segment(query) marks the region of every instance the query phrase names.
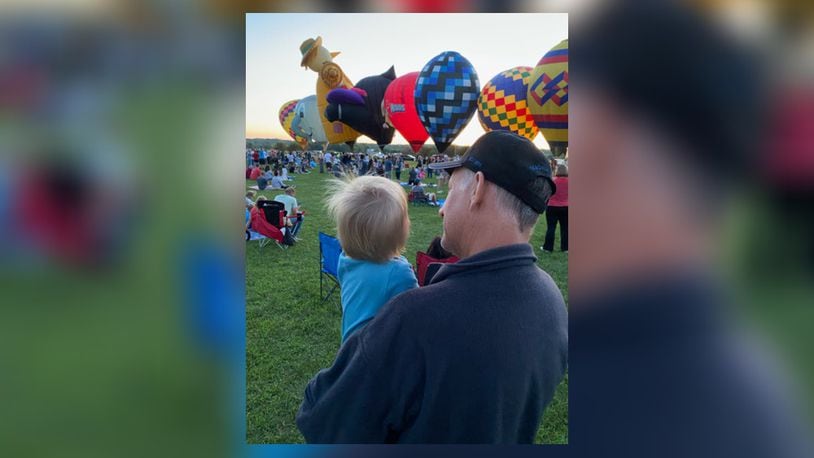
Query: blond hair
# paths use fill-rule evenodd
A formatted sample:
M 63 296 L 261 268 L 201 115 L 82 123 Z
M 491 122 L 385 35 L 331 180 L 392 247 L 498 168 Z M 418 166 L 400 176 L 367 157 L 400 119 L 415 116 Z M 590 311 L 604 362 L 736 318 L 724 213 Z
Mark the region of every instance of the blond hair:
M 329 183 L 329 195 L 327 201 L 328 211 L 337 224 L 337 234 L 342 248 L 348 256 L 352 258 L 382 263 L 404 251 L 409 233 L 409 224 L 406 193 L 398 184 L 383 177 L 371 176 L 360 176 L 343 179 L 332 179 Z

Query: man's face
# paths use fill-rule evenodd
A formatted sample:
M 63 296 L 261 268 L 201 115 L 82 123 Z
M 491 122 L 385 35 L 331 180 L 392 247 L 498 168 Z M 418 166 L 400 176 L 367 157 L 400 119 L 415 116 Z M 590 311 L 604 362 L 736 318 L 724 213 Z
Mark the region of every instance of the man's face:
M 467 224 L 469 220 L 469 189 L 471 185 L 471 179 L 469 185 L 462 180 L 467 171 L 459 169 L 451 176 L 449 183 L 449 192 L 444 204 L 439 213 L 443 220 L 443 227 L 444 229 L 441 242 L 443 248 L 459 256 L 463 253 L 462 246 L 465 242 L 464 236 Z

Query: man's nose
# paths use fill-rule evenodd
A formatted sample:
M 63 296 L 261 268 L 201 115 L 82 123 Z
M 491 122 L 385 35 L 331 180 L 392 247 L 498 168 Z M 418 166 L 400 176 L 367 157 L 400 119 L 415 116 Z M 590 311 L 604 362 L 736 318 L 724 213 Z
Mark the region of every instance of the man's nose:
M 439 209 L 438 214 L 439 212 L 439 215 L 443 220 L 444 216 L 444 209 L 443 204 Z

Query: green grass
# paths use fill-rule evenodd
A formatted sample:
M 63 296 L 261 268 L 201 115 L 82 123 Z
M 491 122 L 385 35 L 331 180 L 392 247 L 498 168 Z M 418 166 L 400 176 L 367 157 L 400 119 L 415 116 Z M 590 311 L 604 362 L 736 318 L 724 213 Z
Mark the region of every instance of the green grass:
M 300 233 L 301 242 L 284 251 L 271 244 L 259 251 L 257 242 L 248 242 L 246 248 L 246 291 L 247 443 L 304 443 L 303 438 L 296 427 L 295 418 L 307 382 L 321 369 L 331 365 L 339 347 L 341 314 L 337 292 L 328 302 L 321 303 L 319 295 L 319 248 L 317 234 L 319 230 L 335 236 L 335 228 L 324 210 L 325 182 L 330 175 L 314 172 L 309 175 L 294 175 L 298 199 L 308 215 Z M 566 375 L 547 409 L 536 438 L 538 444 L 568 444 L 568 384 Z M 410 205 L 411 234 L 405 256 L 414 263 L 416 251 L 424 251 L 432 239 L 443 231 L 436 207 Z M 531 241 L 539 258 L 538 265 L 552 276 L 568 301 L 567 255 L 559 252 L 547 254 L 540 250 L 546 225 L 542 218 Z M 446 187 L 426 190 L 438 193 L 439 200 L 446 197 Z M 280 190 L 265 190 L 258 193 L 272 199 Z M 424 184 L 435 184 L 435 179 L 426 179 Z M 247 180 L 246 188 L 255 183 Z M 401 180 L 407 181 L 405 170 Z

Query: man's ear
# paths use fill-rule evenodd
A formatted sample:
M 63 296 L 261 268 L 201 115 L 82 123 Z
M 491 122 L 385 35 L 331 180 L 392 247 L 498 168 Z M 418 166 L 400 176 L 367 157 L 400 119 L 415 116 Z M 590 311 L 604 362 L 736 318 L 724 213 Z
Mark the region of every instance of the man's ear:
M 470 197 L 470 210 L 477 206 L 479 206 L 485 201 L 485 197 L 487 190 L 487 182 L 483 173 L 481 172 L 476 172 L 473 178 L 471 189 L 472 193 Z

